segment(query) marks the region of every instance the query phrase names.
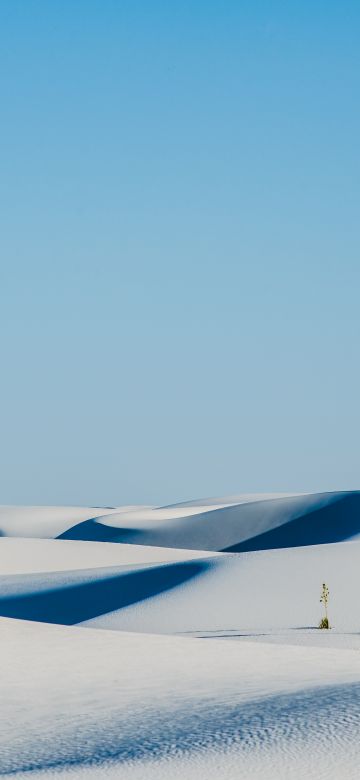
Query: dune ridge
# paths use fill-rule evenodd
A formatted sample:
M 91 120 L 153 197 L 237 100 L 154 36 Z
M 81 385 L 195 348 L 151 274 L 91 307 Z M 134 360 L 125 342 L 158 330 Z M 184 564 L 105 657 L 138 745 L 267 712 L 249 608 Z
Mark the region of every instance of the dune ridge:
M 0 535 L 7 536 L 54 538 L 83 541 L 114 542 L 129 544 L 208 551 L 240 552 L 322 544 L 344 541 L 360 536 L 360 491 L 344 491 L 328 493 L 308 494 L 247 495 L 195 501 L 164 507 L 80 508 L 62 507 L 0 507 Z

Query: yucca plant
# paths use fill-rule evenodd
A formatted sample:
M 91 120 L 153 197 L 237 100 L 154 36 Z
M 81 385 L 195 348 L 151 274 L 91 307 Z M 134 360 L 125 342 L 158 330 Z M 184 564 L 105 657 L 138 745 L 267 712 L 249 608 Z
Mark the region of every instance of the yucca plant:
M 329 594 L 329 590 L 325 582 L 324 584 L 323 582 L 320 600 L 319 602 L 323 604 L 325 613 L 324 617 L 320 620 L 319 627 L 321 629 L 329 629 L 330 627 L 328 616 L 328 608 Z

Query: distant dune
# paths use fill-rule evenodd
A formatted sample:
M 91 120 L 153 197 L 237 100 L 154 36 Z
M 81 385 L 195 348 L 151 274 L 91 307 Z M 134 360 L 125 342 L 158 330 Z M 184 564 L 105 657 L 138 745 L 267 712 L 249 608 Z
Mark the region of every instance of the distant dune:
M 260 495 L 250 495 L 201 500 L 165 507 L 86 508 L 70 507 L 0 507 L 0 534 L 4 536 L 55 538 L 86 541 L 117 542 L 140 545 L 178 548 L 194 550 L 240 552 L 331 543 L 353 539 L 360 535 L 360 491 L 311 494 Z

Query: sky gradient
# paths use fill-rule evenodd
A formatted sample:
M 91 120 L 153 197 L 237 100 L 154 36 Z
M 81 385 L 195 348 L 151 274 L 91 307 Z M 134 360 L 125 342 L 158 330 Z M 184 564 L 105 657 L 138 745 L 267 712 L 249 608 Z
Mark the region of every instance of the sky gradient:
M 88 0 L 3 0 L 0 5 L 1 205 L 0 345 L 1 351 L 0 503 L 77 504 L 168 503 L 193 497 L 242 492 L 359 489 L 360 377 L 359 359 L 360 61 L 360 8 L 357 2 L 191 2 Z

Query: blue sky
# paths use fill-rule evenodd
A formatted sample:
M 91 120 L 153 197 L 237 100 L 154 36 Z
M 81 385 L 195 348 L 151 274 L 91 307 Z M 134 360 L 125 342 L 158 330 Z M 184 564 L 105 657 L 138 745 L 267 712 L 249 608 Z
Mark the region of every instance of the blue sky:
M 359 365 L 359 264 L 360 10 L 357 2 L 192 2 L 85 0 L 3 0 L 0 10 L 1 177 L 1 266 L 0 289 L 1 394 L 0 503 L 73 503 L 78 504 L 163 503 L 205 495 L 255 491 L 359 489 L 360 370 Z

